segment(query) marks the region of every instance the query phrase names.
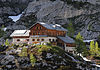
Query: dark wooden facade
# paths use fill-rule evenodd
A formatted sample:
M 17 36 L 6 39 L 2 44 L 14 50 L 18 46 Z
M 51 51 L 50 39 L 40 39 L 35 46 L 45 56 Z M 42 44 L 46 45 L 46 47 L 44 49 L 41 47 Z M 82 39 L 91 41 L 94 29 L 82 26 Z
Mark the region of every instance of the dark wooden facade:
M 66 31 L 62 31 L 58 30 L 48 29 L 44 27 L 40 24 L 36 23 L 38 24 L 36 24 L 32 27 L 30 29 L 30 35 L 47 35 L 53 37 L 61 36 L 65 36 L 66 35 Z

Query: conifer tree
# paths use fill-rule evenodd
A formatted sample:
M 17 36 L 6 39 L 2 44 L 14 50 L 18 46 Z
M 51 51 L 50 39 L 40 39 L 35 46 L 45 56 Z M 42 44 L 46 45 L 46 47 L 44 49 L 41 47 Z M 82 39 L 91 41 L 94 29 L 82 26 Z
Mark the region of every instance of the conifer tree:
M 76 41 L 77 40 L 83 41 L 83 37 L 81 36 L 80 31 L 76 37 Z
M 98 52 L 98 42 L 96 42 L 95 45 L 95 50 L 97 54 Z
M 91 41 L 90 44 L 90 53 L 93 57 L 95 53 L 95 48 L 94 41 Z
M 21 53 L 22 56 L 27 56 L 27 48 L 24 46 Z
M 95 56 L 98 56 L 99 54 L 98 42 L 96 42 L 95 45 Z
M 73 37 L 75 32 L 74 29 L 74 27 L 71 21 L 70 20 L 70 24 L 69 22 L 67 29 L 68 29 L 68 36 Z
M 100 53 L 99 54 L 98 42 L 94 43 L 94 41 L 91 41 L 90 44 L 90 54 L 93 56 L 98 56 Z
M 76 37 L 76 43 L 75 41 L 76 45 L 76 48 L 75 48 L 78 53 L 81 54 L 83 52 L 85 45 L 83 42 L 83 38 L 79 32 L 78 35 Z
M 4 26 L 3 24 L 1 28 L 4 28 Z
M 84 56 L 88 56 L 89 54 L 88 49 L 84 42 L 83 43 L 83 38 L 79 32 L 78 35 L 76 37 L 76 42 L 75 40 L 76 46 L 75 50 L 76 48 L 76 52 L 80 53 L 79 54 L 79 55 L 82 54 Z
M 90 44 L 90 51 L 93 51 L 94 47 L 94 41 L 91 41 Z
M 9 42 L 8 39 L 6 39 L 5 44 L 7 46 L 9 46 Z
M 1 28 L 0 26 L 0 39 L 6 32 L 3 30 L 4 26 L 3 24 Z
M 34 57 L 32 53 L 30 55 L 30 61 L 32 65 L 33 67 L 35 62 L 36 62 L 36 58 Z

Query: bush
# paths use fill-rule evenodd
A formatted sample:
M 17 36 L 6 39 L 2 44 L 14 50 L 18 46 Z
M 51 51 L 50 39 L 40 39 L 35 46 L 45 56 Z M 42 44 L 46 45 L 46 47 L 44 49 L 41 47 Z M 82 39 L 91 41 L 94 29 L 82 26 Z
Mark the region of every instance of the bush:
M 10 44 L 7 38 L 5 44 L 6 46 L 10 46 L 8 45 Z
M 28 44 L 27 43 L 23 43 L 23 46 L 28 46 Z
M 19 56 L 26 57 L 28 56 L 27 48 L 24 46 L 20 54 L 19 55 Z
M 32 65 L 33 67 L 35 62 L 36 62 L 36 58 L 34 57 L 32 53 L 30 55 L 30 61 Z

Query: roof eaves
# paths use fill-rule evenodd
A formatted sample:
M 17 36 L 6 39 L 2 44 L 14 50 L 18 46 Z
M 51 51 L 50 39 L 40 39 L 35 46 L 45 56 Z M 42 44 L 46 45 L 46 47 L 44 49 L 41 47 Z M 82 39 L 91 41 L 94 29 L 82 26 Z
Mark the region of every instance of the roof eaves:
M 57 37 L 66 43 L 75 43 L 75 41 L 71 38 L 67 36 L 68 37 L 61 37 L 59 36 Z
M 36 22 L 36 23 L 32 25 L 29 29 L 31 29 L 34 25 L 39 24 L 43 26 L 48 29 L 58 30 L 63 31 L 68 31 L 68 30 L 64 28 L 61 26 L 62 27 L 58 29 L 55 27 L 54 29 L 53 24 L 45 24 L 47 23 L 43 24 L 42 23 L 44 22 Z
M 39 23 L 37 23 L 33 24 L 29 29 L 30 29 L 35 25 Z

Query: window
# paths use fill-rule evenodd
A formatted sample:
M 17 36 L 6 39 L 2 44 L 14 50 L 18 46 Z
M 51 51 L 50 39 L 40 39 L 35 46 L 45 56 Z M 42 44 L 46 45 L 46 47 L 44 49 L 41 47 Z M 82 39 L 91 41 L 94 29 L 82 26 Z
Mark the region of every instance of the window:
M 34 34 L 37 35 L 37 33 Z
M 39 29 L 37 26 L 36 29 Z
M 17 41 L 20 41 L 20 39 L 17 39 Z
M 29 41 L 29 39 L 25 39 L 28 41 Z
M 42 27 L 39 28 L 42 29 Z
M 37 41 L 40 41 L 40 39 L 37 39 Z
M 31 32 L 28 34 L 31 35 Z
M 60 32 L 58 32 L 58 35 L 60 35 Z
M 44 35 L 44 32 L 42 32 L 42 35 Z
M 48 40 L 51 41 L 51 39 Z
M 44 39 L 41 40 L 44 41 Z
M 36 27 L 36 29 L 42 29 L 42 27 Z
M 35 35 L 35 33 L 32 34 Z
M 53 43 L 55 41 L 53 38 Z
M 70 53 L 74 52 L 70 50 L 69 50 Z
M 40 35 L 40 32 L 38 32 L 38 35 Z
M 34 41 L 35 41 L 35 39 L 31 40 Z
M 58 41 L 56 38 L 56 43 Z

